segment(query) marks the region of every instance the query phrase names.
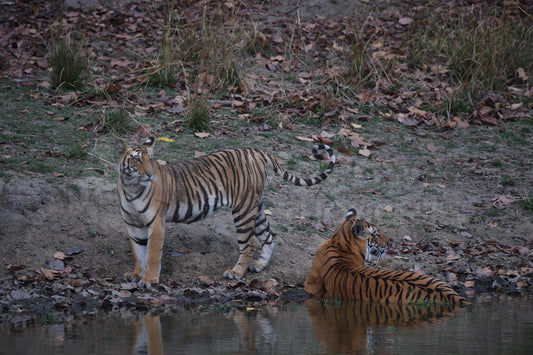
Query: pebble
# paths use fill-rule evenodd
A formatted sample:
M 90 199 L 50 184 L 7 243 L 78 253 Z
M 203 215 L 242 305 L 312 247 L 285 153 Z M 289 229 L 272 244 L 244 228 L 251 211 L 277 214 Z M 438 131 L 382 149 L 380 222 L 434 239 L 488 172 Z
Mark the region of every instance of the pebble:
M 15 300 L 22 300 L 31 298 L 30 294 L 22 290 L 14 290 L 10 292 L 10 294 L 11 298 Z

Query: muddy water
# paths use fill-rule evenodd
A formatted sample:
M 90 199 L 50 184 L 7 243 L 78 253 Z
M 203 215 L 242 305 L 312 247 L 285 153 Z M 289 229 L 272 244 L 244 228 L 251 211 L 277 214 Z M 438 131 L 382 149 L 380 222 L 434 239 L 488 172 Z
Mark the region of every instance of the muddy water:
M 360 354 L 470 354 L 474 353 L 491 354 L 527 354 L 533 349 L 533 297 L 498 297 L 484 295 L 473 299 L 470 306 L 457 310 L 441 307 L 414 306 L 392 307 L 364 304 L 340 304 L 336 302 L 321 304 L 309 300 L 305 303 L 278 304 L 257 309 L 230 309 L 214 306 L 208 311 L 186 310 L 177 314 L 134 316 L 130 314 L 101 316 L 96 319 L 74 320 L 65 324 L 26 328 L 0 327 L 0 354 L 174 354 L 203 354 L 207 353 L 228 354 L 244 353 L 279 354 Z

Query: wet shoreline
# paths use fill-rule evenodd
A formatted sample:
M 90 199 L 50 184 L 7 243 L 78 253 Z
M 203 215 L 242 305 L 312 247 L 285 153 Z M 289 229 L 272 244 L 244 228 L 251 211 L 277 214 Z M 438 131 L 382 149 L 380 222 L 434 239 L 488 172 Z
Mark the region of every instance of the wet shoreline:
M 134 283 L 111 282 L 106 280 L 85 280 L 81 282 L 74 282 L 61 279 L 53 281 L 39 279 L 25 284 L 14 277 L 0 280 L 0 324 L 16 327 L 33 326 L 62 323 L 73 317 L 91 317 L 128 310 L 130 312 L 147 313 L 178 312 L 184 308 L 201 307 L 224 308 L 228 307 L 243 308 L 258 308 L 270 302 L 304 301 L 311 296 L 304 291 L 303 284 L 293 285 L 285 285 L 278 279 L 242 281 L 232 281 L 217 282 L 201 277 L 191 286 L 177 285 L 171 282 L 171 286 L 163 284 L 156 284 L 149 288 L 140 288 Z M 514 283 L 497 276 L 476 279 L 474 288 L 453 287 L 462 295 L 468 298 L 481 293 L 489 293 L 515 295 L 532 292 L 531 288 L 523 291 Z

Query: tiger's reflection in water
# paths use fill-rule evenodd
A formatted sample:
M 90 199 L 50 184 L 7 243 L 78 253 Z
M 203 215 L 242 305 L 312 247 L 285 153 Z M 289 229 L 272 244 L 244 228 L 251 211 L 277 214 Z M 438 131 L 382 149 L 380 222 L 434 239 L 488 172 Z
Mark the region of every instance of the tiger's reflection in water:
M 235 324 L 238 331 L 231 333 L 230 339 L 239 342 L 234 344 L 228 349 L 219 348 L 218 351 L 230 351 L 230 349 L 237 349 L 242 352 L 267 351 L 274 351 L 277 345 L 277 334 L 274 329 L 268 316 L 268 312 L 258 312 L 232 308 L 221 317 Z M 157 355 L 163 354 L 162 327 L 160 317 L 157 315 L 148 314 L 143 316 L 135 321 L 135 339 L 132 353 L 140 355 L 142 354 Z M 183 345 L 188 346 L 187 341 L 198 341 L 197 337 L 193 336 L 194 330 L 182 331 L 175 329 L 176 332 L 181 332 Z M 169 326 L 168 318 L 163 322 L 163 326 Z M 207 333 L 204 336 L 204 340 L 211 338 Z M 168 336 L 168 327 L 163 330 Z M 168 344 L 172 347 L 174 344 Z
M 349 301 L 345 302 L 339 302 L 334 300 L 322 301 L 315 299 L 310 299 L 305 302 L 312 323 L 315 336 L 328 352 L 342 354 L 354 354 L 381 353 L 385 344 L 373 330 L 380 327 L 398 327 L 403 326 L 420 327 L 425 326 L 438 319 L 447 316 L 460 309 L 459 305 L 429 304 L 387 305 L 378 303 L 360 302 Z
M 239 351 L 252 352 L 260 350 L 263 351 L 271 352 L 275 351 L 277 342 L 277 334 L 272 325 L 270 319 L 259 312 L 246 312 L 248 311 L 234 309 L 228 314 L 227 318 L 232 320 L 237 326 L 239 330 Z
M 135 321 L 135 338 L 134 347 L 132 353 L 141 355 L 139 354 L 159 355 L 163 354 L 163 348 L 161 332 L 161 325 L 159 315 L 146 314 L 142 318 Z
M 422 327 L 446 318 L 457 310 L 462 309 L 459 305 L 420 303 L 401 305 L 390 305 L 353 301 L 341 302 L 334 299 L 325 300 L 307 299 L 303 308 L 301 303 L 292 304 L 290 308 L 279 304 L 261 308 L 244 309 L 240 308 L 231 308 L 221 313 L 207 312 L 198 317 L 187 315 L 162 315 L 162 322 L 158 315 L 145 315 L 135 322 L 135 339 L 133 349 L 133 354 L 144 354 L 157 355 L 165 353 L 163 345 L 167 345 L 167 353 L 179 352 L 184 353 L 216 352 L 231 353 L 265 352 L 270 353 L 287 353 L 290 346 L 294 350 L 305 344 L 307 351 L 313 353 L 322 352 L 344 354 L 382 353 L 387 343 L 381 330 L 391 327 Z M 323 349 L 317 348 L 317 342 L 322 345 Z

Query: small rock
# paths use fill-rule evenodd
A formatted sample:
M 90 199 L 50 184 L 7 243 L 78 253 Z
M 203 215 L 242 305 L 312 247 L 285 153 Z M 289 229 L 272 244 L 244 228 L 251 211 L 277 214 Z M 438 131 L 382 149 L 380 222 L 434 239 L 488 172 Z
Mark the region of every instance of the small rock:
M 52 261 L 49 261 L 48 264 L 48 269 L 56 271 L 61 271 L 65 269 L 65 265 L 63 261 L 61 260 L 56 260 Z
M 32 319 L 33 318 L 29 315 L 19 315 L 21 316 L 16 316 L 11 318 L 9 321 L 12 325 L 14 325 L 23 324 L 31 321 Z
M 472 238 L 472 235 L 469 233 L 465 231 L 461 231 L 460 234 L 463 238 Z
M 68 254 L 69 256 L 81 253 L 84 251 L 84 248 L 80 247 L 73 247 L 67 252 L 67 256 Z
M 15 300 L 22 300 L 31 298 L 30 294 L 22 290 L 14 290 L 10 292 L 10 296 Z
M 121 290 L 119 291 L 113 290 L 112 293 L 113 296 L 121 298 L 126 298 L 131 297 L 131 292 L 126 290 Z
M 452 285 L 456 285 L 458 282 L 457 276 L 456 274 L 452 272 L 448 272 L 446 275 L 446 279 L 449 284 Z
M 138 288 L 138 287 L 137 283 L 133 282 L 130 282 L 126 283 L 122 283 L 120 284 L 120 288 L 123 290 L 129 290 L 127 291 L 133 290 Z

